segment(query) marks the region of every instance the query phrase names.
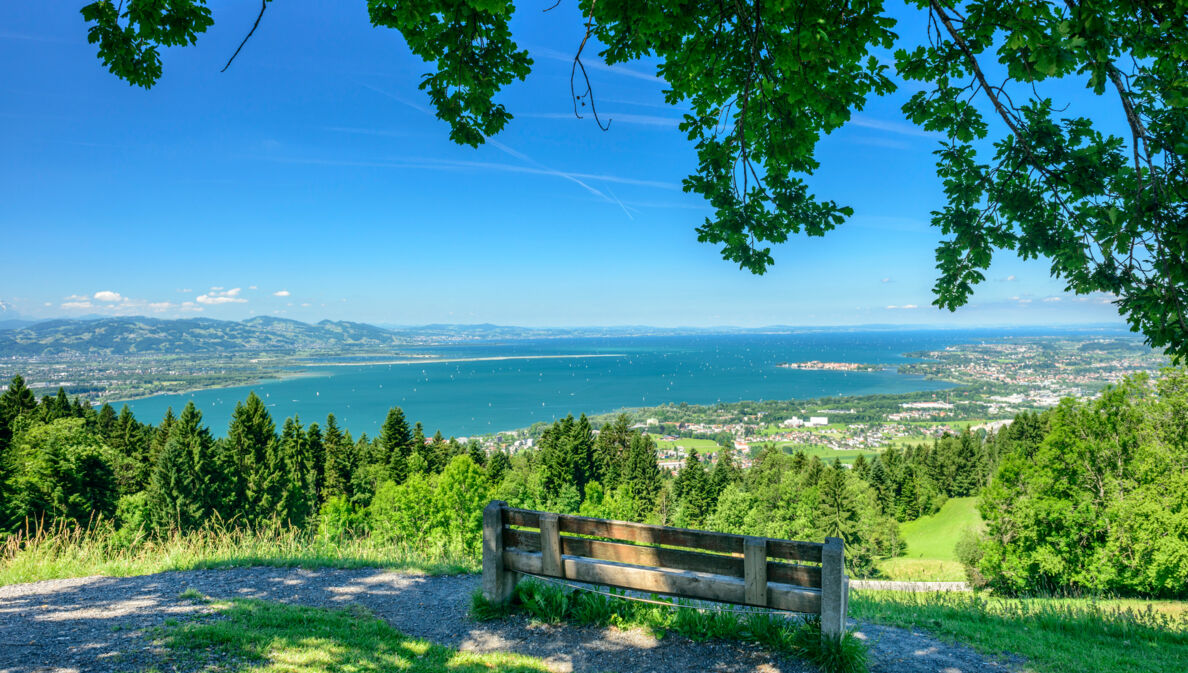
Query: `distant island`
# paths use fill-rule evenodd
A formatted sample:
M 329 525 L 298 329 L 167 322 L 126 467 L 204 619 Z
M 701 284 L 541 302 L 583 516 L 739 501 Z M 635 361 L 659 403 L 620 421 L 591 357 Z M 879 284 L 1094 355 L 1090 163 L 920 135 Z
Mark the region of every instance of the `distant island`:
M 863 372 L 878 371 L 886 368 L 885 365 L 845 362 L 825 362 L 812 360 L 814 361 L 792 362 L 780 362 L 776 367 L 801 370 L 844 371 L 859 371 Z

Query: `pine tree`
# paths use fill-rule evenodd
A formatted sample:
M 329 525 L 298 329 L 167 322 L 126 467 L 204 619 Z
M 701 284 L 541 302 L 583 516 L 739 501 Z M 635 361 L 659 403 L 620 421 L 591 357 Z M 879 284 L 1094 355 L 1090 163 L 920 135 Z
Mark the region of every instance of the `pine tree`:
M 176 422 L 176 418 L 170 406 L 166 412 L 160 424 L 152 430 L 152 434 L 149 447 L 150 462 L 155 465 L 159 456 L 164 448 L 172 431 L 173 426 Z
M 596 479 L 597 471 L 594 459 L 594 447 L 595 443 L 592 428 L 587 416 L 583 413 L 573 426 L 568 439 L 569 450 L 573 453 L 573 472 L 574 484 L 579 492 L 583 492 L 586 484 Z
M 325 458 L 325 493 L 326 499 L 337 496 L 345 497 L 348 502 L 354 502 L 356 473 L 360 466 L 360 457 L 353 442 L 340 431 L 334 415 L 330 414 L 327 418 L 323 438 Z
M 626 414 L 619 414 L 612 422 L 602 427 L 595 443 L 593 461 L 594 474 L 592 480 L 599 481 L 609 492 L 618 486 L 622 479 L 626 464 L 631 439 L 630 420 Z
M 4 455 L 12 440 L 12 424 L 18 417 L 31 412 L 37 408 L 36 398 L 20 375 L 16 375 L 11 380 L 8 387 L 0 396 L 0 471 L 5 464 Z
M 684 464 L 673 483 L 673 495 L 678 504 L 679 510 L 678 518 L 681 524 L 688 527 L 701 527 L 712 509 L 708 476 L 695 449 L 690 449 Z
M 307 440 L 312 472 L 310 500 L 312 511 L 317 511 L 318 507 L 324 500 L 325 475 L 324 471 L 326 458 L 324 441 L 320 427 L 316 423 L 311 423 L 307 431 Z
M 709 474 L 709 494 L 712 502 L 716 504 L 721 494 L 729 484 L 736 482 L 740 476 L 740 471 L 734 462 L 734 454 L 733 447 L 721 446 L 717 453 L 717 460 Z
M 802 482 L 806 488 L 816 486 L 827 468 L 818 456 L 814 456 L 807 459 L 804 469 L 801 473 L 802 477 Z
M 836 459 L 832 467 L 824 469 L 818 484 L 818 527 L 824 537 L 838 537 L 848 544 L 856 543 L 855 535 L 858 515 L 855 499 L 848 482 L 848 470 Z
M 855 459 L 852 465 L 853 474 L 863 480 L 868 480 L 870 472 L 870 465 L 864 454 L 859 454 Z
M 154 518 L 162 524 L 175 526 L 182 530 L 189 530 L 199 527 L 215 510 L 217 505 L 213 501 L 215 485 L 220 476 L 215 471 L 212 439 L 207 428 L 201 427 L 201 414 L 190 401 L 175 422 L 171 423 L 172 429 L 155 465 L 151 480 L 150 497 L 155 513 Z
M 51 421 L 63 418 L 69 418 L 74 416 L 72 405 L 64 388 L 60 386 L 54 398 L 46 398 L 49 402 L 47 406 L 47 413 L 45 417 L 46 421 Z
M 626 481 L 631 498 L 635 506 L 635 518 L 644 518 L 654 510 L 663 485 L 663 479 L 658 464 L 655 444 L 651 437 L 637 432 L 632 435 L 628 457 L 626 475 Z
M 565 485 L 574 485 L 574 455 L 569 449 L 568 442 L 575 422 L 573 417 L 570 415 L 565 418 L 557 421 L 542 433 L 540 441 L 540 454 L 543 494 L 546 500 L 553 500 Z
M 436 474 L 442 472 L 451 458 L 450 443 L 446 441 L 440 430 L 437 430 L 427 446 L 425 446 L 423 455 L 426 461 L 429 471 Z
M 487 455 L 479 441 L 471 439 L 467 446 L 467 454 L 475 464 L 481 467 L 485 467 L 487 462 Z
M 116 418 L 111 446 L 119 450 L 132 461 L 134 467 L 132 482 L 129 487 L 130 492 L 148 489 L 153 463 L 151 444 L 151 427 L 142 424 L 136 420 L 130 408 L 125 403 Z
M 225 482 L 225 476 L 221 471 L 216 455 L 213 438 L 208 428 L 202 426 L 202 415 L 193 402 L 189 402 L 180 414 L 171 434 L 170 441 L 176 441 L 187 447 L 190 452 L 194 479 L 194 491 L 190 496 L 197 503 L 200 516 L 204 520 L 220 510 L 220 488 Z
M 403 483 L 407 478 L 407 461 L 414 448 L 407 421 L 401 407 L 393 407 L 389 411 L 379 435 L 379 451 L 376 462 L 387 467 L 387 477 L 393 480 L 398 484 Z
M 487 465 L 487 474 L 490 485 L 499 486 L 504 476 L 511 467 L 510 459 L 506 452 L 500 449 L 495 451 L 491 456 Z
M 389 479 L 388 465 L 374 462 L 381 453 L 378 439 L 373 440 L 368 437 L 366 433 L 362 433 L 359 438 L 354 444 L 356 454 L 359 458 L 359 467 L 355 474 L 354 480 L 355 486 L 355 500 L 361 507 L 365 507 L 369 504 L 381 485 Z M 349 441 L 349 432 L 345 432 L 344 441 Z
M 109 404 L 105 403 L 99 410 L 96 421 L 96 429 L 109 447 L 123 454 L 125 448 L 117 443 L 116 430 L 116 422 L 117 418 L 115 410 Z
M 960 497 L 974 495 L 980 488 L 984 482 L 985 466 L 983 461 L 980 440 L 972 435 L 967 428 L 953 443 L 954 447 L 952 458 L 954 463 L 952 480 L 948 484 L 945 489 L 948 494 L 954 497 Z
M 268 494 L 269 485 L 275 482 L 277 467 L 271 457 L 271 445 L 276 441 L 276 428 L 264 402 L 252 391 L 245 402 L 236 404 L 228 430 L 228 450 L 234 463 L 238 466 L 232 487 L 234 509 L 244 513 L 249 522 L 256 523 L 269 517 L 275 505 L 274 494 Z
M 276 458 L 278 477 L 272 488 L 276 498 L 276 516 L 282 521 L 298 527 L 303 526 L 312 512 L 309 494 L 312 489 L 312 482 L 314 474 L 307 436 L 297 418 L 286 418 L 278 444 L 278 454 Z
M 872 462 L 869 472 L 869 483 L 875 495 L 880 511 L 887 515 L 894 515 L 893 491 L 881 456 L 877 456 Z

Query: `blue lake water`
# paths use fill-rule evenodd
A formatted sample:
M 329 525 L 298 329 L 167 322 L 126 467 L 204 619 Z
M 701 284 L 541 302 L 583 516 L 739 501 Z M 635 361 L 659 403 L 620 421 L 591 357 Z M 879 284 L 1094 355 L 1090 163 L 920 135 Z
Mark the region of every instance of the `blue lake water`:
M 309 367 L 309 376 L 178 395 L 161 395 L 128 403 L 139 420 L 156 423 L 170 406 L 176 412 L 192 399 L 216 435 L 224 435 L 235 404 L 253 390 L 264 399 L 277 421 L 297 415 L 303 423 L 323 423 L 328 412 L 335 414 L 341 427 L 373 436 L 391 406 L 401 406 L 410 420 L 423 422 L 427 433 L 440 429 L 444 434 L 462 436 L 507 430 L 578 413 L 596 414 L 623 408 L 685 402 L 696 404 L 750 400 L 807 398 L 945 389 L 951 384 L 884 371 L 868 372 L 803 371 L 776 367 L 779 362 L 811 360 L 896 364 L 908 360 L 900 354 L 1007 335 L 1003 330 L 816 332 L 815 333 L 548 339 L 501 342 L 402 350 L 440 355 L 444 358 L 534 358 L 474 361 L 354 366 L 328 364 Z M 543 358 L 560 355 L 597 355 L 606 357 Z

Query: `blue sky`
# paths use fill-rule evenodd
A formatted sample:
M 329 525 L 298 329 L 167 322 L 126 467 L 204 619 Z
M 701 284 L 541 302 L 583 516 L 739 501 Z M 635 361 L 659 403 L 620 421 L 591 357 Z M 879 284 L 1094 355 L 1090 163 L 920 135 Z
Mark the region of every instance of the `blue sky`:
M 525 325 L 831 325 L 885 323 L 963 325 L 1121 323 L 1107 296 L 1068 296 L 1044 264 L 1001 256 L 969 306 L 955 314 L 930 307 L 937 233 L 928 224 L 928 212 L 942 203 L 931 155 L 936 139 L 908 124 L 898 110 L 907 93 L 876 100 L 818 148 L 822 168 L 810 181 L 817 195 L 854 206 L 856 217 L 825 238 L 797 238 L 775 249 L 776 266 L 758 278 L 721 259 L 716 247 L 698 243 L 693 229 L 711 212 L 699 198 L 682 193 L 679 182 L 695 164 L 693 149 L 676 127 L 681 112 L 665 105 L 651 64 L 592 68 L 596 99 L 611 131 L 571 116 L 568 59 L 582 35 L 573 2 L 546 14 L 523 2 L 512 29 L 537 62 L 527 81 L 509 86 L 501 99 L 516 116 L 503 134 L 479 150 L 453 145 L 416 85 L 427 66 L 409 54 L 398 32 L 370 27 L 364 2 L 287 1 L 271 5 L 260 28 L 227 73 L 218 72 L 255 17 L 254 3 L 211 1 L 216 23 L 192 48 L 165 50 L 162 82 L 147 93 L 113 77 L 97 61 L 75 2 L 7 3 L 0 7 L 0 233 L 1 318 L 123 314 L 237 319 L 265 313 L 311 321 L 325 318 L 399 324 L 489 322 Z M 1070 83 L 1060 92 L 1112 122 L 1110 108 Z M 924 19 L 902 8 L 901 35 L 917 34 Z

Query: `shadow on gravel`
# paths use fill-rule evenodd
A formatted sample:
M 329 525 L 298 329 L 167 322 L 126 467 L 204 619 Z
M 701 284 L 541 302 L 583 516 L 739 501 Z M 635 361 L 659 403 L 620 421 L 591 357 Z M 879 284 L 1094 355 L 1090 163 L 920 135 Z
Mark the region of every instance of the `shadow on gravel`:
M 716 672 L 805 673 L 815 670 L 804 662 L 778 658 L 750 644 L 718 641 L 699 643 L 673 636 L 657 639 L 641 631 L 531 624 L 522 616 L 482 624 L 471 621 L 467 614 L 471 593 L 480 585 L 477 575 L 425 576 L 399 574 L 378 569 L 305 569 L 260 567 L 176 572 L 124 578 L 90 577 L 0 587 L 0 673 L 16 673 L 137 671 L 158 665 L 161 655 L 149 631 L 171 619 L 184 620 L 209 611 L 205 603 L 180 596 L 199 594 L 215 599 L 246 598 L 322 607 L 362 605 L 405 634 L 457 649 L 481 652 L 506 651 L 542 658 L 551 670 L 581 673 L 614 670 L 623 673 Z M 983 659 L 971 651 L 899 629 L 864 626 L 863 631 L 872 647 L 872 671 L 968 673 L 974 671 L 1011 670 Z

